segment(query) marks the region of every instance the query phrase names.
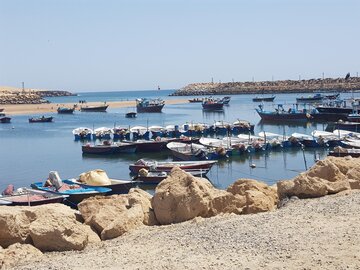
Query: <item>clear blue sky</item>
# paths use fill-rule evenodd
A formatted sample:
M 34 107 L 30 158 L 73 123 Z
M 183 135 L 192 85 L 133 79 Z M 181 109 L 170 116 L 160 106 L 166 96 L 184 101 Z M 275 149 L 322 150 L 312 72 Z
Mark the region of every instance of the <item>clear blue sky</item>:
M 154 89 L 159 85 L 163 89 L 179 88 L 189 83 L 214 81 L 243 81 L 279 79 L 320 78 L 324 72 L 326 77 L 342 77 L 348 72 L 355 76 L 360 69 L 360 0 L 262 0 L 220 0 L 216 1 L 208 0 L 142 0 L 117 1 L 71 0 L 0 0 L 0 85 L 21 86 L 22 81 L 30 88 L 68 89 L 74 91 L 84 91 Z

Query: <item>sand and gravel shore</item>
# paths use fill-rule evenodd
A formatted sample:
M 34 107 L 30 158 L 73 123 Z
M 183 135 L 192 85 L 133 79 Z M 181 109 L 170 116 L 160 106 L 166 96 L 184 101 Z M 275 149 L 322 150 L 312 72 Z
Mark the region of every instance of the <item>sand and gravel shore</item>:
M 52 113 L 56 112 L 59 106 L 64 107 L 71 108 L 77 104 L 79 109 L 82 104 L 72 103 L 61 104 L 49 103 L 44 103 L 42 104 L 18 104 L 0 105 L 0 108 L 4 108 L 5 112 L 10 115 L 16 115 L 37 114 Z M 135 101 L 115 101 L 113 102 L 107 102 L 109 109 L 113 108 L 136 107 Z M 177 104 L 188 103 L 188 99 L 177 99 L 175 100 L 165 100 L 165 104 Z M 90 106 L 103 105 L 103 102 L 88 102 L 84 105 Z
M 206 219 L 198 218 L 178 224 L 166 226 L 143 227 L 139 229 L 112 240 L 89 246 L 84 251 L 55 252 L 45 253 L 45 257 L 40 261 L 16 267 L 16 269 L 149 269 L 360 269 L 360 191 L 347 192 L 315 199 L 294 200 L 287 203 L 284 207 L 272 212 L 249 215 L 224 215 Z

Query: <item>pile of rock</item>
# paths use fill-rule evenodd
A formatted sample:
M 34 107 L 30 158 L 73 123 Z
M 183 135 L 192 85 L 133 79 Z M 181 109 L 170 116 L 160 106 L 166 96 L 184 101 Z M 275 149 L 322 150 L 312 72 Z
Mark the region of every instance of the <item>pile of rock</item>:
M 200 95 L 246 94 L 267 93 L 301 93 L 299 92 L 307 93 L 321 91 L 347 91 L 356 89 L 360 89 L 360 78 L 353 77 L 346 80 L 342 78 L 329 78 L 321 79 L 299 80 L 285 80 L 271 81 L 249 82 L 238 82 L 216 83 L 192 83 L 178 90 L 171 95 L 177 96 Z
M 0 104 L 35 104 L 48 103 L 48 102 L 45 98 L 46 97 L 61 96 L 68 96 L 73 95 L 73 94 L 67 91 L 49 91 L 35 90 L 27 89 L 22 91 L 18 90 L 11 89 L 7 90 L 4 90 L 0 91 Z
M 98 196 L 86 199 L 77 206 L 81 215 L 74 210 L 66 206 L 57 204 L 34 207 L 12 207 L 6 206 L 0 207 L 0 246 L 8 249 L 0 249 L 0 265 L 11 265 L 13 255 L 26 261 L 30 256 L 41 257 L 44 251 L 82 250 L 89 244 L 121 236 L 125 233 L 143 226 L 164 225 L 186 221 L 198 217 L 205 218 L 227 213 L 242 214 L 251 214 L 275 210 L 279 204 L 279 200 L 291 197 L 303 198 L 318 197 L 343 191 L 360 188 L 360 159 L 348 157 L 344 158 L 330 157 L 318 162 L 309 170 L 290 180 L 278 182 L 276 186 L 269 186 L 264 183 L 249 179 L 239 179 L 225 190 L 216 189 L 208 180 L 194 177 L 178 168 L 174 168 L 169 176 L 158 185 L 153 196 L 140 189 L 133 189 L 126 195 Z

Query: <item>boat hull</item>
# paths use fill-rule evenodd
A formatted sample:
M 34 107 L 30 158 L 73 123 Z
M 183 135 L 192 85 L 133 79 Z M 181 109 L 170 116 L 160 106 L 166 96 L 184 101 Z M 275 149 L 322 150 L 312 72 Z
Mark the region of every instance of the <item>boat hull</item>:
M 254 103 L 255 102 L 273 102 L 275 98 L 275 96 L 273 97 L 262 97 L 264 98 L 260 97 L 257 97 L 252 99 Z
M 0 123 L 10 123 L 11 122 L 11 118 L 9 117 L 1 117 L 0 119 Z
M 31 118 L 29 119 L 29 123 L 38 123 L 51 122 L 53 121 L 53 117 L 44 117 L 40 118 Z
M 261 118 L 262 120 L 267 121 L 287 122 L 292 121 L 308 121 L 309 119 L 309 114 L 307 113 L 291 113 L 283 112 L 285 113 L 268 112 L 264 112 L 256 109 L 256 110 Z
M 107 109 L 109 105 L 105 105 L 103 106 L 99 106 L 85 107 L 81 107 L 81 109 L 79 109 L 83 112 L 105 112 Z
M 137 147 L 135 144 L 131 144 L 125 145 L 125 144 L 120 146 L 112 145 L 106 146 L 108 145 L 99 145 L 95 146 L 89 145 L 83 145 L 82 148 L 82 153 L 85 154 L 103 155 L 127 153 L 135 153 Z
M 203 103 L 202 106 L 204 110 L 222 110 L 224 105 L 224 103 Z
M 137 113 L 160 113 L 162 110 L 165 104 L 162 104 L 160 105 L 141 106 L 137 106 L 136 109 L 137 109 Z

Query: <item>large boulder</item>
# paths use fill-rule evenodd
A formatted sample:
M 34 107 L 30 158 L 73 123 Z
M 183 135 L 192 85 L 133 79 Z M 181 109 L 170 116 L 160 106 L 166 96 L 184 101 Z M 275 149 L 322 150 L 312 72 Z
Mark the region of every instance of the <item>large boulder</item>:
M 185 172 L 178 168 L 174 168 L 169 176 L 158 185 L 152 200 L 152 205 L 154 209 L 156 217 L 160 224 L 168 224 L 181 222 L 192 219 L 196 217 L 210 217 L 222 213 L 248 214 L 267 211 L 275 209 L 278 200 L 276 190 L 263 183 L 247 179 L 241 179 L 237 181 L 226 190 L 228 191 L 215 189 L 210 182 L 204 179 L 195 177 Z
M 171 173 L 167 178 L 160 182 L 156 188 L 155 193 L 152 199 L 152 206 L 155 212 L 156 217 L 160 224 L 166 224 L 177 223 L 192 219 L 198 216 L 205 217 L 209 217 L 209 205 L 213 198 L 214 188 L 209 181 L 201 178 L 196 178 L 177 167 L 172 169 Z
M 36 248 L 29 244 L 23 244 L 17 243 L 10 246 L 6 249 L 0 251 L 0 268 L 10 268 L 16 266 L 19 262 L 24 263 L 32 261 L 40 260 L 43 256 L 42 252 Z
M 60 251 L 76 249 L 79 250 L 83 249 L 88 243 L 100 241 L 99 237 L 88 226 L 81 223 L 76 220 L 75 210 L 61 204 L 50 204 L 46 205 L 29 207 L 0 207 L 0 245 L 6 247 L 14 243 L 29 243 L 43 251 Z
M 78 206 L 80 212 L 84 219 L 86 224 L 90 225 L 100 236 L 102 240 L 114 238 L 119 236 L 144 224 L 147 225 L 156 225 L 158 224 L 151 206 L 150 199 L 151 201 L 151 195 L 146 192 L 139 189 L 131 189 L 128 194 L 107 196 L 98 196 L 89 198 L 81 202 Z
M 278 202 L 278 197 L 276 189 L 267 185 L 267 184 L 255 180 L 249 179 L 239 179 L 227 188 L 227 191 L 236 196 L 245 196 L 245 205 L 242 212 L 244 214 L 248 214 L 262 212 L 271 211 L 275 209 Z
M 359 186 L 358 183 L 360 179 L 360 160 L 349 158 L 343 158 L 330 157 L 317 162 L 314 166 L 307 171 L 299 175 L 292 180 L 280 181 L 277 184 L 279 198 L 282 198 L 294 196 L 301 198 L 309 198 L 325 196 L 329 194 L 333 194 Z

